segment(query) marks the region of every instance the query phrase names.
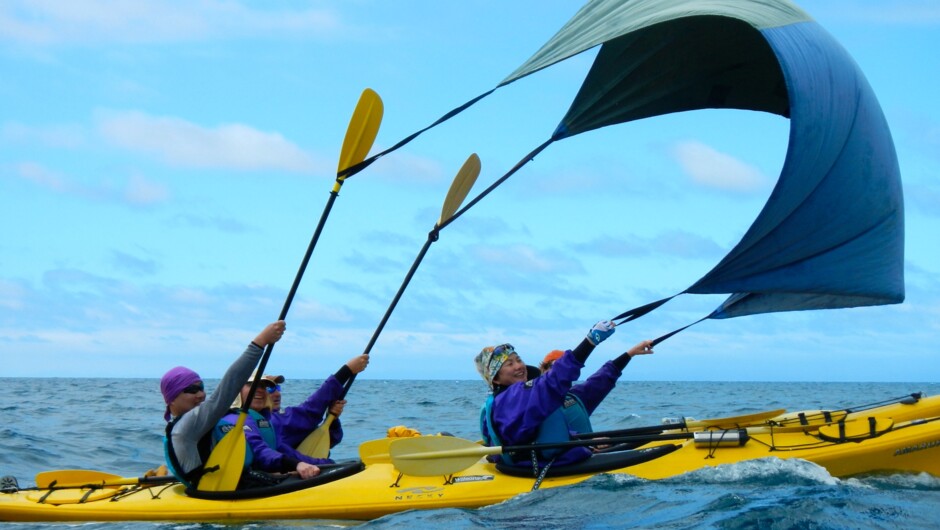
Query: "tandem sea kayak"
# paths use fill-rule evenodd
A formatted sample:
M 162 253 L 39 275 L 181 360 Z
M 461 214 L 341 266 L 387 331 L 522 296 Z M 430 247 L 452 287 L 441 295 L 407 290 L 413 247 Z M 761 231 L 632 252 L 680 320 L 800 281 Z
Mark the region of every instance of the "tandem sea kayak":
M 881 405 L 856 409 L 803 411 L 794 414 L 775 411 L 715 420 L 688 421 L 598 433 L 582 443 L 605 448 L 580 465 L 541 469 L 511 468 L 490 462 L 485 456 L 511 450 L 522 451 L 529 447 L 492 448 L 451 436 L 425 436 L 375 439 L 360 445 L 360 459 L 326 467 L 320 477 L 304 481 L 289 477 L 278 485 L 258 490 L 207 493 L 191 492 L 168 476 L 122 477 L 98 471 L 64 470 L 38 473 L 34 486 L 21 487 L 9 476 L 0 485 L 0 521 L 203 521 L 301 519 L 340 519 L 367 520 L 407 510 L 483 507 L 538 488 L 552 488 L 575 484 L 601 473 L 629 475 L 646 479 L 661 479 L 708 467 L 764 458 L 798 458 L 819 464 L 835 477 L 884 472 L 928 473 L 940 477 L 940 396 L 926 397 L 914 394 Z

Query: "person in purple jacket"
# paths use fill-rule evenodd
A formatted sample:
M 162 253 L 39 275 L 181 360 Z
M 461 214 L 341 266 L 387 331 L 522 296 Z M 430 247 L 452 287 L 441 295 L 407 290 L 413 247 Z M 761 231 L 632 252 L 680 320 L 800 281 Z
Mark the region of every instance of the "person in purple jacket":
M 318 465 L 332 462 L 307 457 L 293 450 L 284 451 L 279 445 L 276 431 L 271 421 L 271 409 L 269 394 L 275 384 L 265 380 L 261 381 L 253 396 L 249 397 L 252 380 L 250 379 L 243 386 L 240 396 L 236 399 L 230 412 L 218 421 L 213 432 L 213 440 L 216 444 L 233 428 L 237 421 L 242 403 L 247 399 L 251 399 L 244 427 L 247 448 L 245 457 L 244 472 L 238 484 L 238 489 L 243 489 L 274 484 L 281 478 L 268 474 L 275 473 L 280 474 L 295 472 L 302 478 L 311 478 L 321 473 Z
M 341 398 L 345 381 L 364 370 L 368 363 L 368 355 L 361 355 L 352 359 L 340 368 L 337 374 L 329 376 L 319 389 L 300 406 L 287 408 L 281 413 L 274 413 L 272 396 L 279 392 L 277 381 L 263 377 L 258 388 L 252 397 L 244 427 L 247 446 L 245 461 L 245 471 L 238 485 L 239 489 L 258 487 L 277 483 L 282 477 L 271 475 L 295 472 L 302 478 L 312 478 L 320 473 L 319 465 L 335 463 L 331 459 L 310 457 L 297 451 L 295 446 L 318 425 L 330 403 Z M 216 444 L 235 424 L 241 411 L 237 410 L 248 396 L 253 379 L 249 379 L 242 388 L 241 394 L 233 405 L 233 410 L 219 421 L 213 433 Z M 342 439 L 342 430 L 333 431 L 331 426 L 331 447 Z
M 486 446 L 507 446 L 570 441 L 572 434 L 592 432 L 589 417 L 613 388 L 630 359 L 636 355 L 653 353 L 651 340 L 643 341 L 611 361 L 607 362 L 582 384 L 574 385 L 588 357 L 597 345 L 614 333 L 616 325 L 610 321 L 600 321 L 592 328 L 585 339 L 573 350 L 568 350 L 554 362 L 550 370 L 540 375 L 538 369 L 526 366 L 510 344 L 486 347 L 475 358 L 476 369 L 492 391 L 481 410 L 481 432 Z M 589 458 L 592 453 L 586 446 L 573 448 L 536 451 L 534 457 L 539 466 L 572 464 Z M 521 454 L 502 454 L 502 461 L 508 465 L 533 466 L 533 454 Z
M 354 376 L 365 370 L 369 362 L 369 354 L 361 354 L 349 360 L 334 374 L 329 376 L 314 393 L 298 406 L 281 408 L 281 399 L 280 384 L 286 380 L 282 375 L 266 375 L 262 378 L 275 384 L 271 397 L 272 403 L 272 413 L 270 417 L 278 436 L 278 443 L 286 448 L 295 449 L 312 432 L 322 423 L 326 412 L 331 413 L 336 419 L 329 425 L 330 447 L 334 447 L 342 441 L 343 432 L 339 419 L 347 400 L 343 399 L 345 384 Z

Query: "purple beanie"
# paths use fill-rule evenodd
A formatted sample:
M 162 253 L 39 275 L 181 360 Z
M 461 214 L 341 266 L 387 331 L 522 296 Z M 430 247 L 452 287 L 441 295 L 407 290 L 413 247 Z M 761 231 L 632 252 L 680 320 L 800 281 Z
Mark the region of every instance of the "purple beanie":
M 201 377 L 194 371 L 185 367 L 177 366 L 165 373 L 161 380 L 161 391 L 167 406 L 164 416 L 165 420 L 169 421 L 171 417 L 169 405 L 183 390 L 190 385 L 201 381 Z

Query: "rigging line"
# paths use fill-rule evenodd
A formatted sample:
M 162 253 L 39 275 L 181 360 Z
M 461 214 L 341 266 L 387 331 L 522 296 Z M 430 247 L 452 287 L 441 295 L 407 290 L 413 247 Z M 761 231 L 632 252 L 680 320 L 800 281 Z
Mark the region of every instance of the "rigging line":
M 658 344 L 662 342 L 676 334 L 692 326 L 710 318 L 715 313 L 713 312 L 707 316 L 680 328 L 668 333 L 653 340 L 650 347 L 654 347 Z
M 666 298 L 637 307 L 620 314 L 612 319 L 617 326 L 645 315 L 659 307 L 679 295 L 677 294 Z
M 423 133 L 450 119 L 493 92 L 500 87 L 495 87 L 446 113 L 434 122 L 420 130 L 413 133 L 392 146 L 366 159 L 359 163 L 349 167 L 337 174 L 337 179 L 348 178 L 360 172 L 380 158 L 400 148 L 409 143 Z
M 847 413 L 858 412 L 878 407 L 885 404 L 904 403 L 912 404 L 920 400 L 922 393 L 919 392 L 888 399 L 881 401 L 854 407 L 847 407 L 844 409 Z M 908 401 L 910 398 L 914 402 Z
M 464 206 L 448 219 L 439 226 L 438 230 L 442 229 L 459 217 L 466 211 L 477 203 L 519 170 L 524 165 L 534 159 L 537 155 L 551 144 L 555 140 L 550 138 L 542 144 L 523 157 L 519 162 L 504 175 L 497 180 Z

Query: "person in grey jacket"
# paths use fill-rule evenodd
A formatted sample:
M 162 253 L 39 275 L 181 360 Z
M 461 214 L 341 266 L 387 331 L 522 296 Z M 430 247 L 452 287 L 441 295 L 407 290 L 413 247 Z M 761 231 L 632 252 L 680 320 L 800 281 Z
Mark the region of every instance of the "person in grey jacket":
M 266 326 L 249 345 L 242 355 L 229 367 L 214 392 L 207 397 L 202 379 L 196 372 L 186 367 L 178 366 L 168 370 L 161 380 L 161 389 L 166 405 L 164 419 L 168 422 L 164 441 L 166 461 L 171 472 L 187 486 L 196 487 L 204 472 L 203 467 L 211 451 L 212 431 L 219 420 L 227 413 L 232 402 L 239 394 L 245 381 L 249 379 L 266 346 L 276 342 L 283 336 L 286 326 L 285 321 L 277 321 Z

